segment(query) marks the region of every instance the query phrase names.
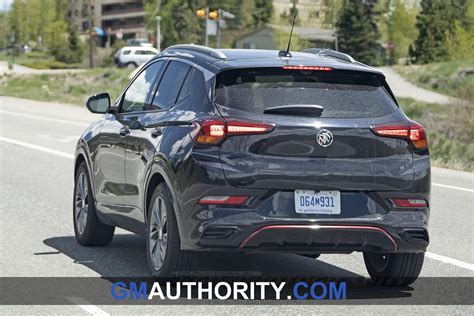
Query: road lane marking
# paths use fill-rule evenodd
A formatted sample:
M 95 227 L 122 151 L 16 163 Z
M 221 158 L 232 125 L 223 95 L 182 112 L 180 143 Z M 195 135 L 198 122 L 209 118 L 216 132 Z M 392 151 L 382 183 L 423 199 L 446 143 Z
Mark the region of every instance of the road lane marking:
M 437 186 L 447 188 L 459 190 L 469 192 L 474 193 L 474 190 L 472 189 L 465 188 L 461 187 L 448 185 L 436 183 L 432 183 L 433 186 Z
M 24 147 L 33 149 L 51 154 L 52 154 L 63 157 L 63 158 L 74 159 L 74 155 L 66 153 L 52 149 L 32 144 L 12 139 L 7 138 L 0 136 L 0 141 Z
M 466 269 L 473 271 L 474 271 L 474 264 L 472 264 L 455 259 L 448 257 L 429 252 L 426 252 L 425 255 L 427 257 L 434 260 L 449 264 Z
M 91 124 L 89 123 L 85 123 L 75 121 L 60 119 L 44 117 L 45 116 L 39 116 L 28 114 L 21 113 L 8 111 L 2 110 L 0 110 L 0 113 L 2 113 L 10 115 L 14 115 L 22 117 L 30 118 L 35 119 L 49 121 L 74 125 L 85 127 L 89 126 Z
M 102 309 L 96 306 L 91 304 L 91 303 L 80 297 L 67 297 L 68 300 L 76 306 L 91 314 L 92 315 L 111 315 Z

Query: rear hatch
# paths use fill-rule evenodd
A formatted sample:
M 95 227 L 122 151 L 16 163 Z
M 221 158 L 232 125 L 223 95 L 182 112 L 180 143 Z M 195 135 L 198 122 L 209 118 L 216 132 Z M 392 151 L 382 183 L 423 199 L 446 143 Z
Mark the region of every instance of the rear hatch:
M 273 130 L 267 134 L 229 136 L 220 146 L 220 156 L 228 185 L 239 187 L 284 190 L 339 190 L 344 191 L 379 190 L 404 190 L 411 186 L 414 178 L 412 163 L 413 158 L 409 143 L 403 139 L 381 137 L 374 134 L 370 127 L 399 124 L 407 124 L 407 120 L 388 91 L 383 76 L 376 73 L 313 67 L 273 67 L 269 68 L 251 68 L 227 70 L 216 76 L 215 103 L 224 120 L 241 120 L 274 124 Z

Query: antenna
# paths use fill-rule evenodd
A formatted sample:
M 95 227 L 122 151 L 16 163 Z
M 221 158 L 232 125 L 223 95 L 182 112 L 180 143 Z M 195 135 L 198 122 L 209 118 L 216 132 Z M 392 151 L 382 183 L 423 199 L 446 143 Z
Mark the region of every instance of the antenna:
M 292 57 L 291 53 L 289 52 L 290 50 L 291 41 L 293 32 L 293 30 L 296 18 L 296 13 L 293 17 L 292 25 L 290 34 L 288 44 L 287 49 L 288 50 L 284 51 L 285 50 L 279 51 L 278 56 L 281 57 Z

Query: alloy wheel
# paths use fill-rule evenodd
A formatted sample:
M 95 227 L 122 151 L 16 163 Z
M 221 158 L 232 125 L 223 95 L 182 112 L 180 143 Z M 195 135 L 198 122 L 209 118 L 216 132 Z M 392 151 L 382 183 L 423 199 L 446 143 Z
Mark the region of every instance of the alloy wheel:
M 88 183 L 87 178 L 85 172 L 81 172 L 77 179 L 76 185 L 75 204 L 75 220 L 77 231 L 81 236 L 84 232 L 86 225 L 89 207 L 88 202 Z
M 154 200 L 152 208 L 149 226 L 149 248 L 151 261 L 154 269 L 158 271 L 160 270 L 164 262 L 166 255 L 168 237 L 167 216 L 167 211 L 165 203 L 162 197 L 158 197 Z

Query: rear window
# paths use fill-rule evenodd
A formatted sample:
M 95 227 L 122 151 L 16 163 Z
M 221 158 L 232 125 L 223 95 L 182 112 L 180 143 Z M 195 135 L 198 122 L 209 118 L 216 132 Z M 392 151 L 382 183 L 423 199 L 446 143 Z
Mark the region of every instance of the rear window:
M 250 112 L 262 114 L 266 108 L 288 105 L 318 105 L 324 108 L 321 117 L 347 118 L 370 117 L 375 117 L 387 115 L 395 111 L 397 107 L 394 101 L 384 87 L 382 82 L 375 74 L 337 70 L 326 71 L 288 70 L 280 68 L 255 68 L 253 69 L 236 69 L 223 72 L 217 75 L 215 102 L 219 105 Z

